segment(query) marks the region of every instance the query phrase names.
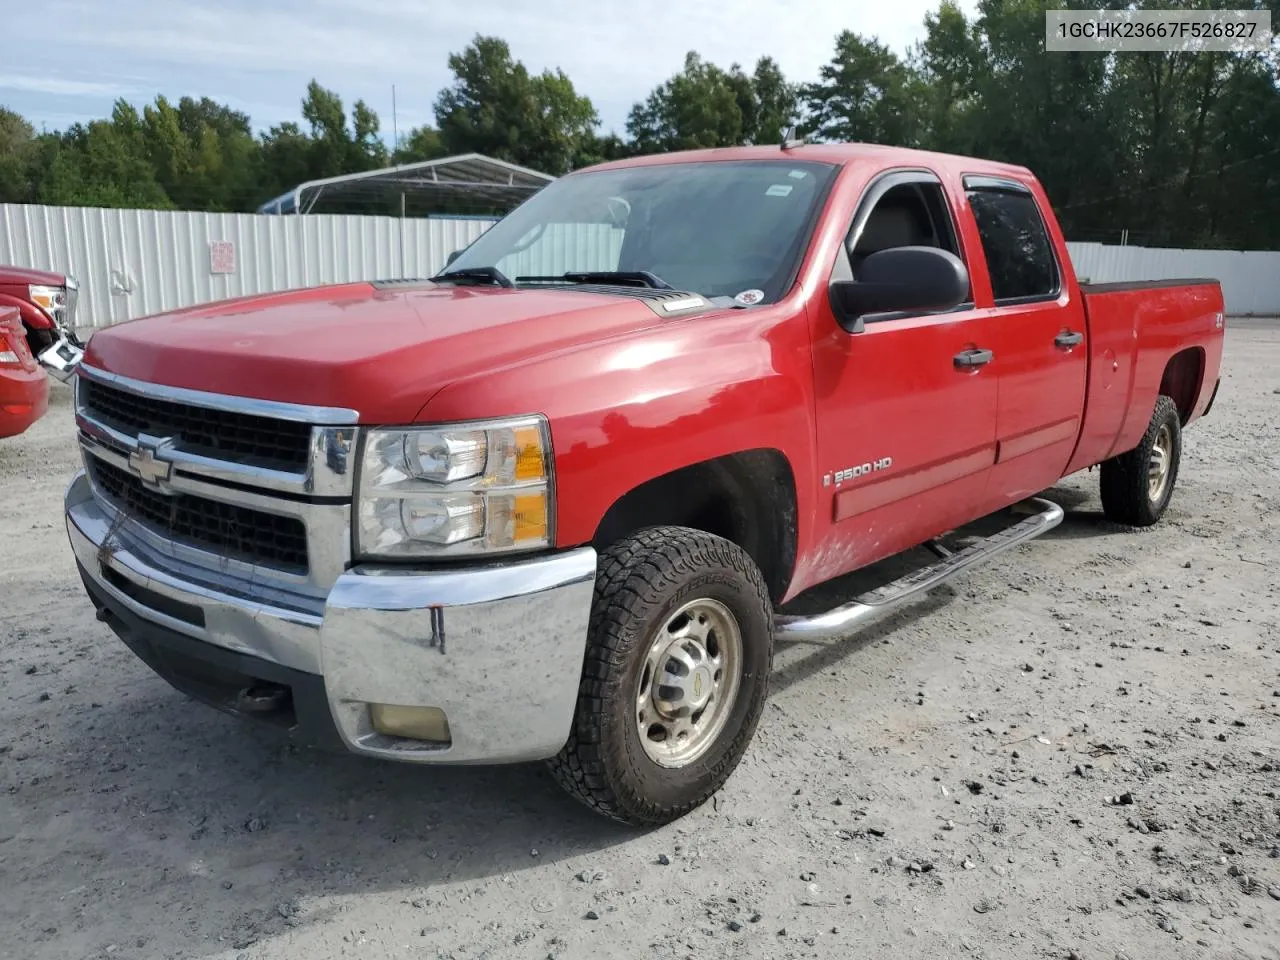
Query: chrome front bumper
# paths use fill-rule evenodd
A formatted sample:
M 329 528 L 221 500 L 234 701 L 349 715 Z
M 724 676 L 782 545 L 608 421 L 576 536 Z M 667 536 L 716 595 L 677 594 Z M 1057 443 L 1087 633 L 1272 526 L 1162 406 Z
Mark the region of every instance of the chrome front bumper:
M 311 610 L 278 607 L 231 590 L 226 581 L 201 583 L 146 544 L 112 532 L 111 518 L 93 498 L 84 472 L 75 477 L 66 494 L 67 530 L 76 557 L 92 591 L 146 625 L 148 634 L 171 636 L 187 648 L 236 655 L 239 662 L 268 664 L 264 678 L 285 669 L 309 681 L 319 676 L 339 739 L 352 752 L 409 761 L 446 763 L 515 762 L 553 757 L 568 737 L 579 689 L 596 568 L 596 551 L 586 547 L 542 558 L 488 566 L 424 571 L 392 567 L 356 566 L 341 575 L 322 603 Z M 447 716 L 452 741 L 446 745 L 382 736 L 372 728 L 368 704 L 437 707 Z

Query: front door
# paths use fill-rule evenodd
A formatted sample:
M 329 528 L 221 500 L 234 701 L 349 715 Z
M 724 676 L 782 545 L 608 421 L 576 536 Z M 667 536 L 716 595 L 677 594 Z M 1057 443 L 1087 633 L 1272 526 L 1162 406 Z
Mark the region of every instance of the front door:
M 1061 478 L 1078 440 L 1087 386 L 1087 333 L 1083 303 L 1070 294 L 1035 196 L 1025 184 L 1004 178 L 968 177 L 964 181 L 966 197 L 983 248 L 991 290 L 978 292 L 980 300 L 993 304 L 991 315 L 997 323 L 998 350 L 993 367 L 998 373 L 999 390 L 996 424 L 997 456 L 987 493 L 987 508 L 994 509 L 1042 491 Z
M 849 333 L 839 325 L 825 298 L 818 298 L 813 320 L 814 364 L 821 509 L 815 580 L 827 579 L 891 555 L 972 519 L 972 510 L 981 500 L 995 456 L 997 380 L 987 357 L 995 319 L 968 303 L 951 312 L 867 317 L 861 332 Z M 835 279 L 857 278 L 860 259 L 876 251 L 901 246 L 936 246 L 963 257 L 947 197 L 936 175 L 911 170 L 883 175 L 868 188 L 854 216 L 848 241 L 836 262 Z

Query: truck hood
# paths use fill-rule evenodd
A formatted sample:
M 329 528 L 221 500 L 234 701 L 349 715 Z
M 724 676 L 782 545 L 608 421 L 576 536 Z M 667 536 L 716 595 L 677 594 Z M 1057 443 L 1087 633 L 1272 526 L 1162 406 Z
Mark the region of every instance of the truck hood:
M 646 304 L 632 298 L 581 291 L 439 286 L 397 287 L 358 283 L 230 300 L 126 322 L 95 333 L 87 346 L 85 364 L 144 382 L 250 398 L 356 409 L 363 423 L 410 423 L 436 391 L 456 379 L 499 370 L 534 358 L 664 322 Z M 535 412 L 540 398 L 530 397 L 530 412 Z
M 66 277 L 62 274 L 27 268 L 5 265 L 0 265 L 0 284 L 9 284 L 63 286 Z

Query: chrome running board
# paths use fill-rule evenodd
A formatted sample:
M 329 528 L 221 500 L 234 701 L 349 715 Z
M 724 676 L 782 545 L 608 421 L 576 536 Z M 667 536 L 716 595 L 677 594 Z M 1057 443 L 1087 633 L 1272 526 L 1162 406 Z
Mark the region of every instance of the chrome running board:
M 780 640 L 817 640 L 841 638 L 893 612 L 906 601 L 926 593 L 970 567 L 1048 532 L 1062 521 L 1065 512 L 1058 505 L 1040 498 L 1031 498 L 1017 506 L 1034 509 L 1034 513 L 1005 529 L 953 553 L 932 540 L 927 546 L 942 558 L 937 562 L 860 596 L 850 602 L 813 616 L 780 615 L 775 618 L 775 639 Z

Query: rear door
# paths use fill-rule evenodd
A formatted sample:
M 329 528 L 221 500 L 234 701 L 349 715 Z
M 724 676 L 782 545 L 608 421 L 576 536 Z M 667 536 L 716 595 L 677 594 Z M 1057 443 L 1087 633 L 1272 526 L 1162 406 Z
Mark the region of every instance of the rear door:
M 983 176 L 966 176 L 963 181 L 969 214 L 975 222 L 987 268 L 988 290 L 975 283 L 979 306 L 992 305 L 989 314 L 995 322 L 995 358 L 992 366 L 998 375 L 998 398 L 996 422 L 996 459 L 988 488 L 987 503 L 992 509 L 1044 490 L 1062 477 L 1076 444 L 1083 415 L 1088 368 L 1087 332 L 1083 303 L 1067 279 L 1038 198 L 1028 185 L 1016 180 Z
M 822 567 L 816 579 L 825 579 L 901 551 L 974 517 L 994 461 L 997 379 L 985 351 L 991 346 L 992 319 L 969 302 L 947 313 L 887 314 L 866 317 L 861 332 L 849 333 L 839 325 L 826 297 L 816 297 L 812 316 L 820 494 L 829 518 L 816 553 Z M 884 173 L 867 187 L 852 218 L 846 243 L 837 257 L 832 279 L 857 279 L 860 262 L 871 253 L 899 246 L 935 246 L 966 257 L 958 241 L 953 211 L 938 177 L 929 171 L 915 170 Z

